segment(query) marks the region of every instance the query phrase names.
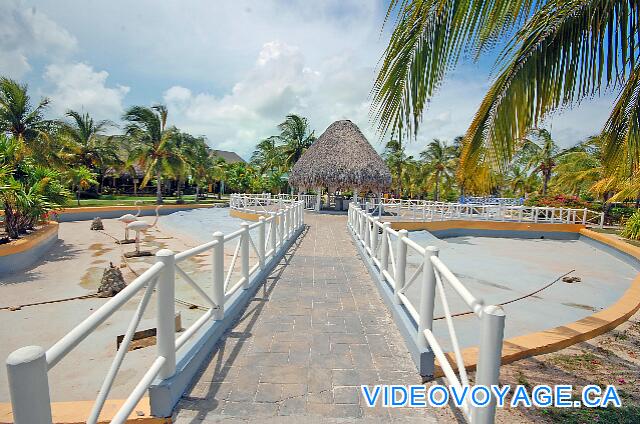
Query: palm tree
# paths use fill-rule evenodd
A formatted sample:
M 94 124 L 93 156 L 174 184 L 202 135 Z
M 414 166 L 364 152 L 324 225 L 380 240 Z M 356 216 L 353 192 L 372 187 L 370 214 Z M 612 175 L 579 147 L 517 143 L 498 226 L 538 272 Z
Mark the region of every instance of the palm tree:
M 118 161 L 118 147 L 114 139 L 103 135 L 106 129 L 114 125 L 113 123 L 107 120 L 94 121 L 92 117 L 87 113 L 81 115 L 78 111 L 68 110 L 65 115 L 71 119 L 71 122 L 63 122 L 60 126 L 59 135 L 65 142 L 65 147 L 72 156 L 72 162 L 83 165 L 90 169 L 99 169 L 106 164 L 110 164 Z
M 438 139 L 435 139 L 427 145 L 427 149 L 421 152 L 420 156 L 427 169 L 426 170 L 433 175 L 433 180 L 435 185 L 434 196 L 435 201 L 439 201 L 440 187 L 441 181 L 443 178 L 448 181 L 453 180 L 456 168 L 456 150 L 454 146 L 450 146 Z
M 555 168 L 556 175 L 552 181 L 553 186 L 564 192 L 569 192 L 579 196 L 593 191 L 594 185 L 604 177 L 604 169 L 602 159 L 602 151 L 601 149 L 602 141 L 600 137 L 590 137 L 573 151 L 567 153 L 560 158 Z
M 199 199 L 201 186 L 212 181 L 211 169 L 215 166 L 214 161 L 211 155 L 211 150 L 207 144 L 204 137 L 196 137 L 194 141 L 189 159 L 189 163 L 192 181 L 195 185 L 196 189 L 195 197 L 196 203 Z
M 155 175 L 157 187 L 157 204 L 162 204 L 162 175 L 173 175 L 181 163 L 176 147 L 175 138 L 178 131 L 175 127 L 166 128 L 168 112 L 164 105 L 156 105 L 151 107 L 134 106 L 127 110 L 123 116 L 123 120 L 127 121 L 125 132 L 133 144 L 131 151 L 130 160 L 138 162 L 145 170 L 145 174 L 139 188 L 144 188 Z
M 248 192 L 255 184 L 255 178 L 256 174 L 254 169 L 249 165 L 241 162 L 237 162 L 229 165 L 226 171 L 225 179 L 230 187 L 234 190 L 241 192 Z
M 175 145 L 175 153 L 177 157 L 176 167 L 173 170 L 173 176 L 175 176 L 177 181 L 177 187 L 176 191 L 177 199 L 177 203 L 183 203 L 182 194 L 182 188 L 186 180 L 191 174 L 193 170 L 192 166 L 195 161 L 197 138 L 187 133 L 179 132 L 175 134 L 173 142 Z
M 281 132 L 278 137 L 282 144 L 282 152 L 284 156 L 284 163 L 288 170 L 292 168 L 306 150 L 316 139 L 314 131 L 310 131 L 308 122 L 306 118 L 293 114 L 289 114 L 284 121 L 277 126 Z
M 8 78 L 0 77 L 0 132 L 11 134 L 23 145 L 22 156 L 27 153 L 34 157 L 39 163 L 45 164 L 54 159 L 53 154 L 57 149 L 55 138 L 51 135 L 56 131 L 57 121 L 44 119 L 44 114 L 50 102 L 48 98 L 42 98 L 34 108 L 27 91 L 28 87 Z
M 546 196 L 548 190 L 548 186 L 557 163 L 558 159 L 570 152 L 576 151 L 580 145 L 565 149 L 560 149 L 546 129 L 534 129 L 529 133 L 536 138 L 524 138 L 520 152 L 521 158 L 534 173 L 541 173 L 543 183 L 542 190 L 542 196 Z
M 389 131 L 400 136 L 415 136 L 428 103 L 447 75 L 463 57 L 472 55 L 476 60 L 511 33 L 495 66 L 497 73 L 465 136 L 460 173 L 472 176 L 478 164 L 485 161 L 496 167 L 507 164 L 515 152 L 516 143 L 524 137 L 555 109 L 576 104 L 582 99 L 598 95 L 607 89 L 619 89 L 620 94 L 603 129 L 603 156 L 610 173 L 623 161 L 628 162 L 629 175 L 637 175 L 640 168 L 640 126 L 637 118 L 640 113 L 640 64 L 637 60 L 640 4 L 626 0 L 543 1 L 523 0 L 451 0 L 447 1 L 391 0 L 388 16 L 397 11 L 396 23 L 373 88 L 372 112 L 382 133 Z
M 403 164 L 402 171 L 402 176 L 401 180 L 403 189 L 409 198 L 415 198 L 422 195 L 426 183 L 425 174 L 423 171 L 423 165 L 418 161 L 413 158 L 413 156 L 408 156 Z
M 24 144 L 20 139 L 0 134 L 0 202 L 4 211 L 4 226 L 9 238 L 17 238 L 28 230 L 32 229 L 50 210 L 59 208 L 65 203 L 69 193 L 61 182 L 60 174 L 55 170 L 38 165 L 29 157 L 23 157 Z
M 68 180 L 72 187 L 72 189 L 76 194 L 77 205 L 80 206 L 80 194 L 81 190 L 87 190 L 90 186 L 99 184 L 96 178 L 96 174 L 87 167 L 82 165 L 76 167 L 72 167 L 66 172 Z
M 392 177 L 392 184 L 396 189 L 399 196 L 403 196 L 403 169 L 412 157 L 406 155 L 404 147 L 401 141 L 397 140 L 391 140 L 385 144 L 385 149 L 382 155 L 387 165 L 391 171 Z
M 229 164 L 221 157 L 216 157 L 210 169 L 210 177 L 215 181 L 219 181 L 219 188 L 218 192 L 217 197 L 220 201 L 224 188 L 224 182 L 226 178 L 226 175 Z
M 262 174 L 268 171 L 272 173 L 281 168 L 283 160 L 283 149 L 278 144 L 280 140 L 280 136 L 271 136 L 259 142 L 252 155 L 251 162 L 253 164 L 258 168 L 260 173 Z

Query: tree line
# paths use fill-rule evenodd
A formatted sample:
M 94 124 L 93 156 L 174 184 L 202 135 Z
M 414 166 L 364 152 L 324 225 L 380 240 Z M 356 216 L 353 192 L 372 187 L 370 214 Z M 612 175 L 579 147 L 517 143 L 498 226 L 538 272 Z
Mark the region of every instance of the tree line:
M 315 139 L 306 119 L 296 115 L 289 115 L 278 127 L 281 132 L 258 144 L 250 165 L 242 162 L 229 163 L 214 154 L 203 136 L 194 136 L 170 124 L 168 107 L 160 104 L 151 106 L 132 106 L 123 113 L 120 124 L 105 120 L 96 120 L 89 114 L 69 109 L 61 119 L 50 119 L 45 117 L 51 101 L 45 97 L 34 103 L 30 98 L 27 85 L 2 76 L 0 80 L 0 199 L 4 213 L 4 226 L 9 239 L 17 238 L 29 231 L 51 211 L 65 206 L 70 198 L 75 197 L 77 204 L 92 191 L 95 195 L 117 193 L 122 188 L 105 186 L 105 179 L 127 175 L 131 177 L 134 195 L 155 185 L 156 203 L 163 203 L 163 197 L 173 189 L 180 204 L 186 186 L 195 191 L 196 202 L 204 187 L 217 184 L 219 198 L 223 187 L 237 191 L 280 191 L 286 189 L 286 173 Z
M 631 198 L 636 209 L 640 200 L 636 185 L 625 179 L 617 179 L 607 172 L 602 136 L 592 136 L 568 148 L 561 148 L 547 129 L 533 129 L 524 139 L 517 143 L 511 160 L 503 168 L 494 168 L 489 166 L 479 167 L 473 175 L 466 177 L 460 173 L 460 166 L 464 136 L 457 137 L 450 143 L 437 139 L 430 141 L 417 157 L 406 154 L 406 145 L 397 140 L 391 140 L 385 146 L 383 156 L 392 174 L 392 191 L 400 197 L 413 198 L 427 198 L 435 200 L 453 200 L 466 195 L 491 195 L 501 197 L 525 197 L 528 204 L 540 205 L 577 207 L 588 206 L 597 209 L 603 205 L 608 212 L 630 216 L 633 208 L 616 207 L 612 211 L 608 206 Z

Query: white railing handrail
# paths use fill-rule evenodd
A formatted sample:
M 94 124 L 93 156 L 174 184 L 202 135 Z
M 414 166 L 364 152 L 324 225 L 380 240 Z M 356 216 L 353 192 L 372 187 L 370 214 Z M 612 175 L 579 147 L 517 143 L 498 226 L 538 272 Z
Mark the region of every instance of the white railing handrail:
M 437 221 L 455 219 L 502 221 L 544 223 L 595 225 L 600 227 L 604 226 L 604 212 L 599 212 L 585 208 L 574 208 L 539 206 L 531 206 L 504 204 L 500 203 L 496 204 L 444 202 L 416 199 L 383 199 L 378 203 L 375 199 L 367 203 L 365 208 L 368 212 L 374 210 L 381 216 L 383 211 L 393 213 L 399 217 L 414 221 Z
M 379 217 L 373 216 L 368 207 L 364 211 L 358 204 L 351 202 L 348 213 L 348 226 L 379 274 L 379 278 L 393 290 L 395 304 L 402 305 L 417 328 L 415 332 L 415 343 L 421 349 L 430 351 L 439 364 L 448 384 L 459 388 L 469 384 L 464 362 L 444 288 L 445 283 L 462 299 L 469 309 L 480 321 L 480 343 L 475 383 L 490 386 L 498 383 L 498 378 L 504 332 L 504 311 L 498 306 L 484 306 L 484 302 L 473 295 L 439 258 L 437 247 L 431 246 L 424 247 L 411 240 L 406 230 L 392 231 L 389 222 L 381 222 Z M 433 326 L 436 292 L 441 302 L 457 370 L 456 374 L 438 339 L 432 332 Z M 462 406 L 462 410 L 469 421 L 475 423 L 492 423 L 495 415 L 495 396 L 485 408 L 475 408 L 467 401 Z M 418 281 L 418 277 L 422 277 L 419 306 L 414 305 L 405 293 L 407 288 Z M 422 258 L 422 262 L 414 272 L 407 278 L 408 264 L 407 260 L 408 248 L 415 252 Z M 435 366 L 431 363 L 431 370 Z M 449 205 L 443 203 L 437 205 Z
M 316 195 L 300 194 L 284 194 L 272 195 L 268 193 L 261 194 L 230 194 L 230 208 L 249 212 L 267 214 L 273 212 L 273 208 L 281 208 L 285 205 L 294 202 L 303 202 L 305 209 L 313 209 L 316 203 Z
M 98 327 L 138 293 L 144 292 L 99 392 L 87 422 L 96 423 L 140 321 L 154 291 L 158 302 L 156 320 L 157 354 L 155 359 L 111 421 L 117 423 L 124 423 L 155 378 L 165 379 L 174 376 L 176 368 L 176 354 L 208 321 L 224 319 L 225 303 L 231 299 L 238 290 L 250 288 L 257 281 L 251 277 L 265 269 L 268 257 L 270 266 L 275 265 L 274 261 L 304 225 L 304 202 L 296 200 L 278 200 L 279 207 L 270 211 L 253 224 L 243 223 L 240 229 L 229 234 L 214 233 L 213 240 L 176 254 L 169 250 L 163 249 L 156 253 L 156 263 L 152 265 L 123 290 L 110 299 L 47 350 L 33 346 L 19 349 L 11 354 L 7 360 L 7 365 L 14 421 L 17 424 L 39 422 L 51 422 L 51 410 L 49 394 L 48 372 Z M 193 288 L 211 307 L 176 339 L 175 334 L 175 289 L 176 275 Z M 212 293 L 208 293 L 195 282 L 177 263 L 209 251 L 213 256 Z M 254 205 L 273 201 L 269 195 L 258 195 L 246 196 L 238 195 L 232 197 L 238 206 L 247 206 L 246 199 L 250 198 Z M 238 243 L 228 269 L 225 270 L 224 247 L 237 239 Z M 256 253 L 257 263 L 250 268 L 250 258 L 251 248 Z M 240 264 L 240 277 L 234 279 L 236 263 Z M 257 237 L 252 236 L 250 230 L 257 230 Z
M 65 356 L 91 333 L 97 327 L 107 319 L 118 309 L 134 296 L 145 284 L 149 283 L 151 279 L 155 278 L 164 267 L 164 264 L 158 262 L 153 265 L 123 289 L 118 295 L 114 296 L 68 333 L 46 351 L 46 359 L 49 371 Z

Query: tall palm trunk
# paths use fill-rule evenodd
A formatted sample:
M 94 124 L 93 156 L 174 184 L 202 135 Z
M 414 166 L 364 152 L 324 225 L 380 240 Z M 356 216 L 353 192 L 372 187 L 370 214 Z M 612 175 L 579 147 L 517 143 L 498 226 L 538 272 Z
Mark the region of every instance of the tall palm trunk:
M 158 205 L 163 203 L 162 192 L 162 179 L 161 172 L 159 167 L 156 168 L 157 188 L 157 198 L 156 202 Z
M 543 188 L 542 195 L 546 197 L 548 185 L 551 177 L 551 173 L 549 170 L 545 170 L 543 173 Z
M 439 199 L 439 176 L 440 172 L 438 171 L 436 171 L 435 176 L 435 189 L 434 200 L 437 202 Z

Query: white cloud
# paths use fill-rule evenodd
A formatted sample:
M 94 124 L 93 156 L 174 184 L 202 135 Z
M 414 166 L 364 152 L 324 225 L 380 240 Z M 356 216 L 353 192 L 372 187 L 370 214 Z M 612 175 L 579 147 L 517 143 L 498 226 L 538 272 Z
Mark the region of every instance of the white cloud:
M 31 68 L 30 57 L 43 57 L 49 59 L 63 57 L 75 49 L 77 44 L 76 40 L 72 35 L 34 7 L 26 8 L 19 0 L 4 0 L 0 5 L 0 74 L 14 78 L 22 78 Z
M 123 99 L 129 91 L 129 87 L 118 85 L 111 87 L 107 87 L 107 79 L 109 75 L 106 71 L 96 71 L 89 65 L 81 63 L 73 64 L 53 64 L 46 67 L 44 78 L 55 86 L 50 94 L 53 111 L 62 114 L 68 109 L 89 112 L 98 119 L 107 119 L 118 120 L 123 110 Z
M 373 72 L 371 68 L 360 69 L 356 67 L 350 68 L 349 56 L 333 57 L 321 64 L 318 70 L 311 68 L 298 48 L 284 43 L 272 41 L 265 43 L 252 67 L 243 78 L 236 82 L 228 94 L 219 96 L 208 93 L 194 93 L 186 87 L 174 86 L 165 91 L 163 98 L 169 107 L 172 121 L 180 128 L 193 133 L 206 135 L 215 148 L 236 150 L 247 158 L 259 140 L 277 132 L 276 126 L 289 113 L 299 113 L 308 118 L 319 135 L 332 121 L 339 119 L 351 119 L 367 131 L 368 92 Z
M 231 149 L 248 156 L 258 140 L 277 131 L 276 125 L 291 111 L 309 118 L 312 127 L 319 134 L 335 119 L 351 119 L 358 125 L 377 150 L 383 148 L 369 121 L 369 96 L 377 64 L 392 26 L 388 25 L 382 35 L 380 30 L 386 9 L 383 3 L 370 0 L 328 0 L 317 2 L 302 0 L 236 0 L 232 2 L 212 2 L 208 0 L 190 0 L 187 5 L 180 0 L 101 1 L 77 7 L 77 0 L 0 0 L 0 74 L 20 76 L 29 81 L 32 93 L 52 96 L 57 113 L 71 107 L 88 110 L 100 117 L 117 119 L 124 105 L 166 102 L 170 108 L 170 120 L 184 130 L 208 136 L 211 144 L 220 148 Z M 409 144 L 410 153 L 418 153 L 431 138 L 452 139 L 466 130 L 489 84 L 488 58 L 481 63 L 461 66 L 449 76 L 423 116 L 424 120 L 417 140 Z M 574 111 L 559 114 L 548 121 L 555 138 L 566 145 L 597 131 L 610 111 L 610 97 L 603 100 L 588 101 Z M 118 81 L 136 89 L 127 97 L 128 87 L 114 85 L 113 75 L 118 75 Z

